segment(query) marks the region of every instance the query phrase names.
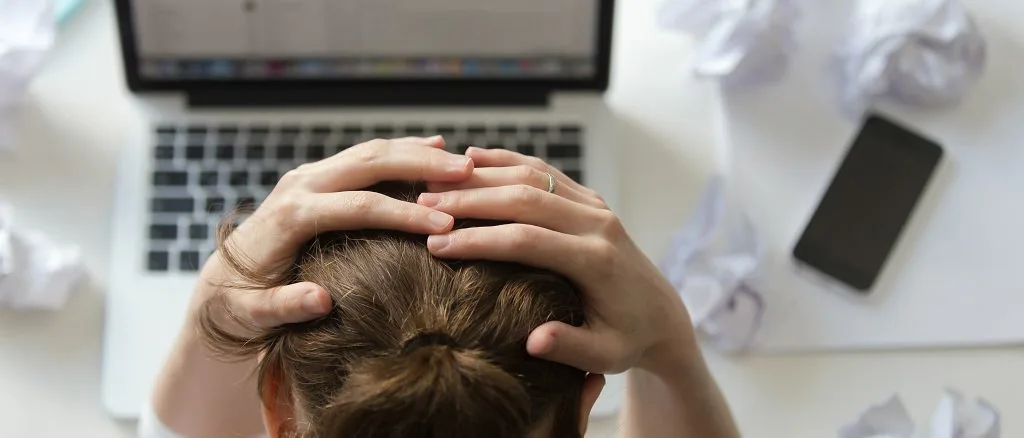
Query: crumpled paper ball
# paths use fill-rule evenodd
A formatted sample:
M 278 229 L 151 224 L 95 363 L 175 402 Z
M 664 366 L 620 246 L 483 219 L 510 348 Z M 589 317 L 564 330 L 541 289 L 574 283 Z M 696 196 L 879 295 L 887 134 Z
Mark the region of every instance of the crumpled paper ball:
M 13 226 L 13 209 L 0 202 L 0 306 L 20 310 L 59 310 L 86 277 L 80 250 L 76 246 L 58 245 L 41 233 L 32 231 L 14 231 Z
M 686 305 L 697 333 L 704 343 L 724 352 L 737 352 L 746 349 L 753 340 L 761 324 L 766 306 L 761 295 L 747 283 L 761 263 L 763 251 L 759 236 L 751 220 L 728 193 L 724 178 L 720 176 L 712 179 L 706 187 L 689 222 L 672 240 L 669 251 L 660 264 L 660 269 L 681 296 Z
M 839 49 L 840 79 L 841 96 L 844 109 L 851 114 L 859 114 L 872 105 L 877 98 L 889 98 L 901 103 L 920 106 L 938 106 L 957 102 L 969 87 L 976 82 L 984 70 L 986 55 L 986 43 L 975 22 L 961 3 L 955 0 L 856 0 L 848 32 Z
M 870 407 L 866 410 L 853 422 L 843 427 L 838 434 L 838 438 L 999 438 L 1001 433 L 1000 415 L 996 408 L 984 400 L 977 400 L 969 403 L 955 390 L 947 389 L 931 418 L 930 431 L 917 433 L 914 424 L 899 397 L 894 395 L 884 402 Z
M 666 0 L 662 5 L 659 15 L 660 24 L 666 28 L 683 32 L 694 37 L 698 41 L 694 52 L 692 70 L 696 76 L 719 79 L 727 84 L 754 84 L 773 80 L 783 73 L 796 46 L 793 27 L 798 17 L 798 12 L 793 0 Z
M 55 41 L 57 24 L 52 0 L 0 0 L 0 150 L 10 147 L 11 140 L 7 138 L 4 113 L 23 93 L 29 81 L 40 67 Z

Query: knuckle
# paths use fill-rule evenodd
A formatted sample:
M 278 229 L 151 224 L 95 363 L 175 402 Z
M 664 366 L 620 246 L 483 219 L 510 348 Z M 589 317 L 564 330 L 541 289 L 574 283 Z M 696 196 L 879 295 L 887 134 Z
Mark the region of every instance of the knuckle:
M 518 184 L 510 187 L 510 197 L 512 201 L 521 205 L 526 204 L 534 204 L 539 202 L 541 198 L 539 190 L 529 185 L 523 184 Z
M 305 221 L 308 216 L 307 207 L 306 203 L 301 200 L 302 196 L 281 196 L 276 198 L 273 203 L 266 204 L 269 208 L 270 217 L 273 222 L 275 228 L 282 230 L 295 230 Z
M 616 262 L 617 249 L 614 244 L 606 240 L 600 240 L 593 244 L 590 250 L 590 262 L 597 272 L 610 273 Z
M 544 160 L 537 157 L 531 157 L 526 157 L 526 162 L 529 166 L 534 168 L 538 170 L 543 170 L 547 168 L 548 164 Z
M 540 171 L 530 166 L 525 165 L 522 165 L 514 167 L 514 180 L 521 183 L 525 183 L 529 184 L 537 181 L 537 178 Z
M 600 233 L 604 236 L 617 238 L 618 237 L 625 233 L 624 227 L 618 216 L 610 210 L 602 209 L 597 211 L 596 215 Z
M 349 192 L 347 195 L 346 205 L 348 209 L 357 214 L 364 214 L 369 212 L 375 204 L 375 197 L 369 192 Z
M 377 138 L 363 143 L 351 149 L 354 158 L 365 164 L 369 164 L 374 162 L 382 156 L 387 154 L 391 146 L 391 141 L 385 139 Z
M 523 226 L 514 226 L 509 228 L 508 233 L 508 239 L 510 248 L 514 251 L 519 251 L 528 250 L 533 247 L 535 242 L 534 237 L 535 237 L 530 228 Z

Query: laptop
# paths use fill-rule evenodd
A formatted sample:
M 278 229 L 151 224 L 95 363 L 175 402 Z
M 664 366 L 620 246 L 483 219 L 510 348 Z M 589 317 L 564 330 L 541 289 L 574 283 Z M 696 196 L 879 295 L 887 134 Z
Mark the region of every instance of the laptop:
M 215 248 L 214 231 L 223 214 L 241 205 L 258 205 L 284 172 L 302 163 L 319 160 L 369 139 L 443 134 L 452 152 L 464 152 L 468 146 L 504 148 L 546 159 L 571 177 L 599 191 L 613 207 L 617 204 L 615 120 L 601 98 L 609 80 L 614 0 L 555 2 L 547 0 L 426 0 L 414 1 L 352 0 L 115 0 L 127 87 L 134 93 L 138 119 L 125 134 L 114 201 L 111 267 L 103 358 L 103 401 L 113 417 L 135 418 L 148 399 L 154 380 L 182 323 L 199 269 Z M 609 396 L 605 410 L 614 410 L 615 397 Z

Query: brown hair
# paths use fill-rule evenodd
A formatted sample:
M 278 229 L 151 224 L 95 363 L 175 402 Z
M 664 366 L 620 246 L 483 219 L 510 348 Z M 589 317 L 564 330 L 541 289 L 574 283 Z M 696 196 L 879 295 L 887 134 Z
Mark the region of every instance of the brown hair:
M 253 270 L 246 258 L 224 243 L 227 232 L 221 232 L 221 255 L 249 289 L 264 289 L 302 281 L 313 282 L 326 288 L 334 302 L 333 312 L 320 320 L 268 329 L 251 328 L 254 336 L 236 337 L 223 329 L 214 316 L 224 300 L 213 299 L 205 305 L 200 319 L 201 335 L 213 350 L 228 358 L 244 358 L 260 352 L 264 355 L 257 371 L 262 393 L 271 377 L 290 390 L 297 418 L 289 421 L 281 435 L 302 438 L 523 438 L 540 425 L 550 425 L 552 436 L 560 438 L 579 437 L 579 410 L 584 371 L 529 356 L 524 345 L 532 329 L 548 321 L 560 321 L 579 326 L 584 320 L 579 294 L 566 279 L 547 271 L 515 264 L 481 261 L 448 262 L 433 258 L 425 248 L 426 237 L 383 231 L 321 233 L 299 253 L 291 269 L 277 276 Z M 372 189 L 405 200 L 414 200 L 420 190 L 407 184 L 390 183 Z

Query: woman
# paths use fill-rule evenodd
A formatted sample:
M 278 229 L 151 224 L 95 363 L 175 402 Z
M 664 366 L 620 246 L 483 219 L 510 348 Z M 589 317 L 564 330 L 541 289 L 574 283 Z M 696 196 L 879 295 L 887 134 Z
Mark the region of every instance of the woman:
M 441 137 L 426 139 L 374 140 L 317 163 L 307 164 L 287 174 L 256 212 L 228 236 L 222 249 L 204 267 L 194 295 L 189 317 L 158 380 L 153 399 L 155 415 L 141 426 L 159 423 L 185 437 L 272 436 L 392 436 L 393 427 L 406 418 L 425 414 L 412 408 L 367 405 L 367 400 L 399 400 L 408 393 L 381 398 L 378 383 L 392 378 L 406 384 L 387 388 L 415 390 L 416 376 L 400 370 L 414 361 L 428 362 L 439 357 L 478 370 L 477 379 L 458 378 L 466 391 L 475 390 L 471 382 L 498 378 L 479 388 L 495 390 L 448 406 L 459 406 L 459 415 L 444 417 L 434 411 L 426 417 L 438 419 L 436 434 L 417 428 L 413 437 L 468 436 L 473 430 L 525 431 L 532 437 L 564 433 L 567 406 L 574 404 L 582 437 L 587 411 L 599 392 L 602 373 L 629 372 L 621 437 L 732 437 L 738 434 L 727 407 L 700 354 L 683 303 L 650 261 L 637 249 L 600 197 L 538 160 L 502 150 L 471 149 L 463 156 L 446 153 Z M 319 252 L 303 246 L 328 231 L 379 229 L 429 236 L 425 243 L 430 255 L 440 259 L 511 262 L 559 273 L 578 289 L 586 323 L 580 326 L 574 307 L 568 287 L 558 277 L 532 271 L 543 284 L 527 283 L 525 289 L 563 291 L 524 305 L 526 316 L 509 332 L 531 325 L 524 349 L 539 362 L 521 356 L 519 364 L 556 362 L 544 371 L 562 369 L 564 377 L 540 383 L 541 374 L 522 373 L 508 381 L 516 366 L 492 360 L 495 350 L 477 354 L 466 343 L 500 347 L 469 337 L 465 328 L 456 333 L 424 332 L 406 339 L 383 335 L 393 351 L 387 362 L 367 368 L 350 367 L 343 386 L 329 403 L 310 403 L 299 379 L 309 378 L 307 389 L 322 384 L 307 372 L 290 374 L 282 368 L 302 362 L 282 354 L 280 333 L 337 318 L 345 298 L 335 285 L 304 281 L 257 291 L 247 287 L 261 273 L 266 285 L 290 279 L 345 283 L 334 276 L 302 271 Z M 412 203 L 364 189 L 385 181 L 426 181 L 429 190 Z M 235 353 L 263 352 L 268 369 L 250 354 L 245 361 L 228 364 L 210 359 L 217 344 Z M 320 245 L 343 259 L 368 249 L 343 246 L 328 236 Z M 489 226 L 454 229 L 455 217 L 499 221 Z M 422 379 L 440 379 L 437 363 L 417 369 Z M 426 272 L 442 272 L 444 268 L 413 256 L 403 264 L 422 263 Z M 485 277 L 514 283 L 518 273 L 486 272 Z M 449 425 L 451 419 L 478 424 L 481 429 Z M 258 365 L 263 385 L 258 391 L 251 376 Z M 450 394 L 438 385 L 435 390 L 415 394 Z M 522 385 L 543 387 L 535 391 L 517 392 Z M 415 253 L 414 239 L 401 244 Z M 368 265 L 354 272 L 371 273 L 375 266 Z M 563 309 L 539 316 L 538 309 Z M 330 415 L 313 409 L 331 406 Z M 376 233 L 371 240 L 379 242 L 386 237 Z M 390 416 L 372 417 L 384 409 Z M 366 377 L 359 369 L 378 372 Z

